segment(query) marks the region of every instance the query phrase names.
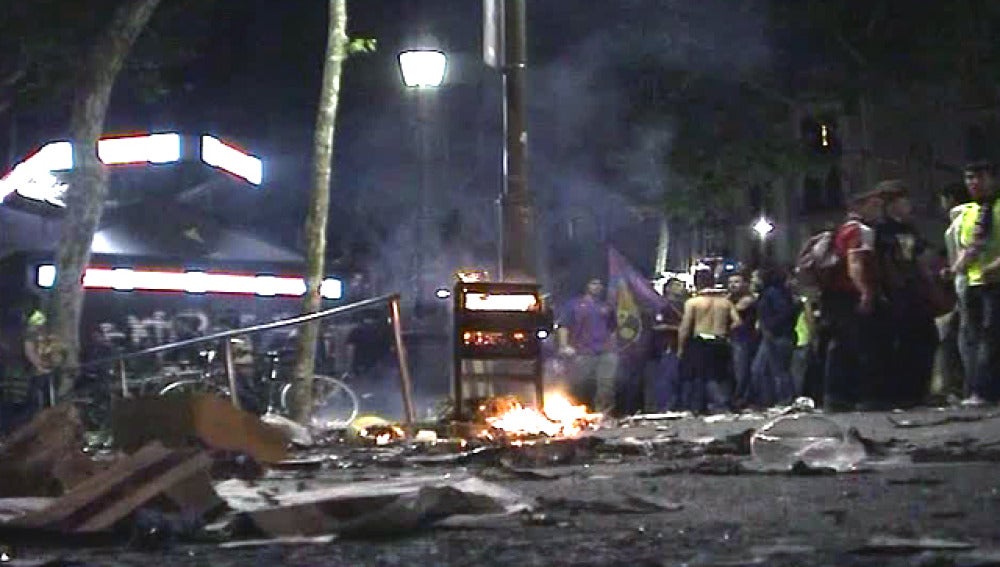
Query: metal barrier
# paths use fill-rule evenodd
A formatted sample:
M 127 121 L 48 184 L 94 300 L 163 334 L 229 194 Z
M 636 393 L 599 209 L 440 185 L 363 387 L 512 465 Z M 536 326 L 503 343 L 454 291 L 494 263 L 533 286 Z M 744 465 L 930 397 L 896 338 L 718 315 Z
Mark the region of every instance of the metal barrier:
M 407 425 L 412 425 L 416 419 L 413 403 L 412 386 L 407 353 L 403 340 L 400 309 L 400 293 L 385 295 L 322 311 L 305 314 L 291 318 L 253 326 L 225 331 L 148 348 L 142 350 L 89 361 L 80 364 L 78 369 L 115 363 L 123 397 L 129 397 L 128 385 L 125 370 L 125 361 L 145 356 L 166 352 L 193 345 L 221 340 L 225 373 L 230 387 L 230 395 L 234 406 L 239 407 L 238 393 L 230 338 L 238 336 L 249 335 L 279 328 L 298 325 L 312 321 L 351 313 L 383 304 L 388 304 L 393 328 L 393 332 L 399 367 L 402 395 Z M 53 387 L 50 380 L 50 400 L 55 398 Z

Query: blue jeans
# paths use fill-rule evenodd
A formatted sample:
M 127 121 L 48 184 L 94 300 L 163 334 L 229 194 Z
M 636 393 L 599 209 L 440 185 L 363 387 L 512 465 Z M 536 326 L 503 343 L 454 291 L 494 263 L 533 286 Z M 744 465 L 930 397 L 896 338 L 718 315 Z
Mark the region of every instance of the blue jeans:
M 968 292 L 968 328 L 973 364 L 973 372 L 967 382 L 969 393 L 978 395 L 988 400 L 995 401 L 1000 399 L 1000 284 L 969 287 Z
M 754 359 L 751 372 L 753 377 L 752 400 L 761 406 L 768 407 L 780 403 L 790 402 L 795 396 L 796 392 L 795 384 L 791 372 L 791 364 L 794 347 L 794 340 L 790 337 L 764 337 Z
M 731 343 L 734 384 L 733 401 L 734 405 L 741 406 L 752 404 L 752 366 L 757 348 L 756 340 L 736 340 Z
M 657 363 L 653 382 L 654 387 L 653 397 L 656 411 L 676 411 L 682 409 L 680 373 L 680 360 L 674 352 L 668 351 L 662 354 L 660 359 Z

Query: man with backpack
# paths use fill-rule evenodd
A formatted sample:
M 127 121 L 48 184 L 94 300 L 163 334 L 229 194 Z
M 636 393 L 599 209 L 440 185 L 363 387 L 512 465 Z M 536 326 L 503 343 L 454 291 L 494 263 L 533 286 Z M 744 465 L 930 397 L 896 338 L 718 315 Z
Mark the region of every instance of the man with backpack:
M 834 229 L 818 234 L 808 241 L 798 259 L 797 274 L 800 280 L 819 289 L 820 297 L 821 324 L 828 339 L 824 372 L 824 406 L 827 411 L 850 411 L 868 400 L 883 382 L 883 362 L 877 353 L 885 338 L 877 317 L 881 307 L 873 225 L 881 218 L 884 205 L 884 186 L 853 195 L 850 199 L 850 210 L 845 221 Z

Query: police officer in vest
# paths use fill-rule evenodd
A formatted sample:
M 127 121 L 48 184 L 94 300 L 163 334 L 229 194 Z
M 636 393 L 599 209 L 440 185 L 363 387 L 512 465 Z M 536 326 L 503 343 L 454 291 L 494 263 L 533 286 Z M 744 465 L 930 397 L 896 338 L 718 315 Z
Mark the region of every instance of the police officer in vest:
M 997 401 L 1000 397 L 1000 202 L 998 202 L 996 165 L 989 162 L 974 162 L 965 167 L 965 183 L 975 204 L 962 210 L 958 223 L 958 257 L 952 269 L 955 274 L 965 274 L 968 287 L 964 303 L 960 311 L 973 353 L 973 367 L 966 377 L 966 398 L 962 405 L 975 406 Z

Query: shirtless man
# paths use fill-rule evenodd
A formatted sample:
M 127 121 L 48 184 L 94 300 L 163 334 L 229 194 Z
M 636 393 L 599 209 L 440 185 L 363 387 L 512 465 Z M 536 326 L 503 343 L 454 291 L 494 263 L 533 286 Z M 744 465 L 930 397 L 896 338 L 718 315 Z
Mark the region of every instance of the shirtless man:
M 729 342 L 729 335 L 732 328 L 739 325 L 740 319 L 735 307 L 729 300 L 725 289 L 713 290 L 713 276 L 709 270 L 695 272 L 694 282 L 698 293 L 685 302 L 683 315 L 678 332 L 678 354 L 682 362 L 684 405 L 694 411 L 722 412 L 728 410 L 731 387 L 731 348 Z

